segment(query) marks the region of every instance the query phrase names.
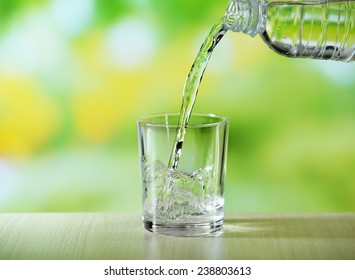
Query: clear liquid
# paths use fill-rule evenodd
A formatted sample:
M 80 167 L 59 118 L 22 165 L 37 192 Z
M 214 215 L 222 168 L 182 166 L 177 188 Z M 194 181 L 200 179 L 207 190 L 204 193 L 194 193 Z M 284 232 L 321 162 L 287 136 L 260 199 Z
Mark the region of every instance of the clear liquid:
M 214 183 L 212 167 L 208 167 L 201 168 L 193 172 L 189 172 L 168 168 L 162 163 L 158 161 L 150 161 L 143 157 L 141 164 L 142 168 L 142 180 L 144 189 L 143 198 L 143 216 L 146 223 L 151 222 L 162 225 L 167 223 L 174 224 L 196 224 L 217 221 L 223 219 L 223 212 L 224 200 L 223 196 L 216 192 L 215 188 L 210 188 Z
M 213 51 L 216 46 L 227 30 L 224 27 L 222 20 L 218 24 L 214 25 L 206 38 L 199 51 L 192 66 L 184 85 L 182 103 L 181 107 L 176 140 L 169 160 L 168 167 L 174 169 L 178 169 L 179 160 L 181 155 L 184 138 L 186 131 L 186 127 L 188 123 L 194 106 L 201 81 L 206 68 Z
M 278 53 L 290 57 L 299 57 L 321 59 L 327 59 L 343 61 L 355 61 L 355 1 L 303 2 L 291 1 L 289 2 L 272 2 L 268 4 L 267 13 L 267 21 L 266 30 L 260 35 L 269 47 Z
M 146 221 L 154 221 L 154 223 L 199 223 L 209 222 L 212 220 L 221 220 L 223 217 L 223 210 L 224 200 L 223 196 L 215 193 L 215 189 L 207 187 L 213 184 L 213 171 L 212 167 L 208 167 L 201 168 L 193 172 L 189 172 L 168 168 L 162 163 L 158 161 L 148 161 L 145 157 L 142 160 L 142 176 L 144 187 L 143 202 L 144 200 L 143 211 L 143 216 Z
M 214 173 L 212 167 L 203 167 L 193 172 L 189 172 L 178 170 L 178 167 L 187 126 L 194 106 L 201 81 L 210 58 L 214 49 L 226 31 L 221 20 L 218 24 L 214 25 L 202 45 L 195 59 L 184 85 L 183 94 L 176 137 L 172 152 L 167 166 L 158 161 L 150 161 L 143 157 L 141 164 L 142 180 L 144 189 L 143 198 L 143 217 L 146 228 L 153 231 L 152 225 L 164 228 L 164 225 L 169 224 L 165 231 L 173 225 L 178 226 L 173 230 L 176 235 L 179 226 L 184 225 L 194 225 L 196 235 L 200 235 L 199 228 L 205 223 L 208 227 L 200 229 L 206 233 L 210 232 L 211 228 L 211 223 L 215 225 L 216 229 L 220 226 L 223 218 L 224 197 L 216 189 L 212 187 L 215 183 L 213 178 Z M 183 235 L 187 233 L 182 231 Z

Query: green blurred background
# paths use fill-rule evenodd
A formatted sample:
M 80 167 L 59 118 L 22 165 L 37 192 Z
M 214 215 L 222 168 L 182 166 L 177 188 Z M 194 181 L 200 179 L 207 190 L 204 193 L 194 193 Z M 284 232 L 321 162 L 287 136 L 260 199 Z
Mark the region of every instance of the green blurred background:
M 212 26 L 223 16 L 228 1 L 182 0 L 173 1 L 155 0 L 32 0 L 0 0 L 0 212 L 62 211 L 141 211 L 141 197 L 137 144 L 136 119 L 139 115 L 163 112 L 175 112 L 179 111 L 184 81 L 200 45 Z M 215 50 L 205 75 L 194 111 L 223 115 L 230 118 L 230 133 L 226 187 L 226 211 L 355 211 L 355 63 L 351 64 L 284 58 L 272 52 L 260 39 L 229 32 Z

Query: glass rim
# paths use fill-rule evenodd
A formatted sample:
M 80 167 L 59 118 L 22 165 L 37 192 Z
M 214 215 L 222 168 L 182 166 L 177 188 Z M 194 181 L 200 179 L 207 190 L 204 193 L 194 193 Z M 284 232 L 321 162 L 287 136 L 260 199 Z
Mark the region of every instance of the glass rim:
M 192 113 L 190 117 L 190 119 L 193 117 L 209 117 L 215 120 L 209 123 L 198 123 L 183 125 L 167 123 L 156 123 L 149 121 L 149 120 L 153 118 L 164 117 L 175 117 L 179 118 L 180 113 L 156 113 L 154 114 L 143 115 L 137 118 L 137 122 L 140 126 L 145 125 L 143 126 L 160 127 L 167 127 L 172 128 L 187 127 L 191 128 L 193 127 L 197 128 L 206 127 L 211 127 L 229 123 L 229 119 L 226 117 L 221 116 L 210 113 Z

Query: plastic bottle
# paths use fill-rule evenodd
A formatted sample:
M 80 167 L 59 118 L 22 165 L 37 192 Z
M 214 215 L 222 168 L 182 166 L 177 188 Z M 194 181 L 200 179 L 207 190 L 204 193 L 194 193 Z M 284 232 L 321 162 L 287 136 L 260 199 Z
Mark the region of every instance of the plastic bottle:
M 223 19 L 225 28 L 237 32 L 241 32 L 253 36 L 259 34 L 268 46 L 277 53 L 290 57 L 298 57 L 344 61 L 355 61 L 355 0 L 322 0 L 318 1 L 306 0 L 230 0 L 225 16 Z

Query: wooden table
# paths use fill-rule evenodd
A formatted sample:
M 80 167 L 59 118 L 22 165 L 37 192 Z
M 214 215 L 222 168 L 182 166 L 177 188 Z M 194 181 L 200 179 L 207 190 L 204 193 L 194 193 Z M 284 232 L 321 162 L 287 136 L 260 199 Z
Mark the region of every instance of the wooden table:
M 29 213 L 25 214 L 0 214 L 0 259 L 119 259 L 266 259 L 355 259 L 355 213 L 308 213 L 226 214 L 223 232 L 217 236 L 196 237 L 192 238 L 161 236 L 145 231 L 142 226 L 140 214 L 104 213 Z

